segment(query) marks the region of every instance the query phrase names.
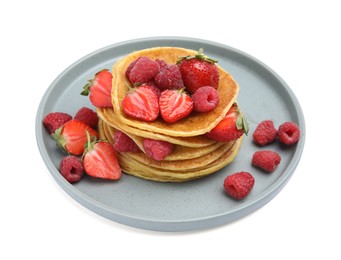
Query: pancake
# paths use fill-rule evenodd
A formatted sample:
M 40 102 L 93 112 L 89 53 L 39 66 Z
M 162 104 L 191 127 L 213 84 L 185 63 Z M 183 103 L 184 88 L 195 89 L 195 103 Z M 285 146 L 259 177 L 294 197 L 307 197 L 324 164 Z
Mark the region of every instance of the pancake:
M 175 161 L 186 160 L 201 157 L 209 154 L 213 152 L 220 147 L 225 145 L 225 143 L 220 142 L 216 142 L 211 145 L 197 149 L 199 148 L 186 147 L 178 145 L 174 145 L 174 148 L 171 154 L 168 155 L 163 161 Z M 148 156 L 144 154 L 143 143 L 143 138 L 131 135 L 129 135 L 137 145 L 138 145 L 142 152 L 132 154 L 132 157 L 134 157 L 138 160 L 145 163 L 150 163 L 153 161 L 155 161 L 154 164 L 160 163 L 148 157 Z M 115 133 L 116 129 L 106 124 L 101 120 L 103 130 L 105 137 L 112 145 L 114 141 L 113 137 Z
M 123 171 L 128 174 L 138 177 L 151 180 L 162 182 L 182 182 L 196 179 L 204 177 L 214 173 L 218 171 L 229 164 L 234 161 L 239 151 L 240 147 L 242 143 L 242 138 L 239 138 L 229 150 L 224 153 L 217 159 L 211 163 L 206 166 L 205 168 L 193 170 L 187 170 L 175 171 L 155 168 L 133 160 L 128 154 L 124 153 L 118 153 L 119 160 Z
M 122 102 L 128 90 L 130 84 L 125 75 L 126 70 L 130 63 L 142 56 L 146 56 L 154 60 L 161 59 L 170 64 L 175 64 L 180 56 L 195 55 L 196 51 L 182 48 L 172 47 L 156 47 L 133 52 L 114 64 L 112 71 L 113 77 L 112 92 L 111 94 L 114 112 L 120 124 L 128 125 L 135 128 L 168 136 L 183 137 L 187 137 L 198 136 L 208 132 L 217 125 L 226 114 L 238 96 L 239 86 L 229 73 L 217 65 L 220 74 L 218 92 L 220 99 L 219 103 L 215 109 L 209 112 L 203 113 L 192 113 L 188 116 L 177 122 L 172 124 L 168 124 L 159 118 L 152 122 L 146 122 L 136 119 L 131 118 L 125 114 L 122 108 Z
M 123 132 L 127 134 L 133 134 L 137 136 L 142 136 L 142 137 L 165 141 L 175 144 L 188 147 L 204 147 L 216 143 L 215 141 L 203 136 L 182 137 L 178 136 L 177 137 L 173 136 L 169 136 L 162 134 L 148 131 L 140 129 L 124 124 L 119 121 L 112 108 L 97 108 L 97 115 L 107 124 L 114 128 L 118 129 Z

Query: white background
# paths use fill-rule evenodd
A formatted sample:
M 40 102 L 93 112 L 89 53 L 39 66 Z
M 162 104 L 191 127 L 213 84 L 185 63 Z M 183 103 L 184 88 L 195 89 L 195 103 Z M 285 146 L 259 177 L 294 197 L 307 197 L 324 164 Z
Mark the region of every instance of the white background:
M 211 259 L 215 257 L 227 259 L 330 259 L 340 259 L 341 208 L 340 183 L 340 95 L 336 93 L 341 86 L 340 17 L 340 8 L 336 1 L 195 1 L 189 4 L 183 0 L 163 1 L 35 1 L 1 1 L 0 9 L 1 116 L 0 240 L 0 259 L 135 259 Z M 49 173 L 41 158 L 36 144 L 34 122 L 39 102 L 51 82 L 70 64 L 91 52 L 114 43 L 132 39 L 151 36 L 185 36 L 215 41 L 241 50 L 259 59 L 276 71 L 294 91 L 304 111 L 307 133 L 304 153 L 293 177 L 277 197 L 256 212 L 236 222 L 216 228 L 203 231 L 176 233 L 151 232 L 125 226 L 105 219 L 80 206 L 61 189 Z

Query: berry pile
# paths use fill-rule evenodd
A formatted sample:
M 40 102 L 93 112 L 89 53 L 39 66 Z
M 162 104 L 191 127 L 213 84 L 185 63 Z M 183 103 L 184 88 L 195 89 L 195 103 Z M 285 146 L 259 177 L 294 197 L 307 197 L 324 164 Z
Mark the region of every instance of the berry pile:
M 264 120 L 258 124 L 253 134 L 253 140 L 256 145 L 263 147 L 273 142 L 277 139 L 282 144 L 289 146 L 297 143 L 300 137 L 300 130 L 297 124 L 293 122 L 285 122 L 279 126 L 278 130 L 276 129 L 272 120 Z M 250 193 L 254 185 L 255 181 L 254 177 L 249 172 L 239 172 L 227 176 L 224 181 L 224 189 L 229 196 L 236 199 L 242 199 Z M 281 156 L 276 151 L 270 150 L 259 150 L 253 153 L 251 163 L 252 165 L 268 173 L 274 172 L 281 161 Z
M 121 171 L 117 159 L 114 148 L 110 143 L 98 141 L 99 136 L 96 129 L 98 122 L 98 118 L 96 112 L 86 107 L 82 107 L 73 117 L 67 113 L 59 112 L 52 112 L 45 116 L 43 120 L 43 124 L 60 149 L 67 154 L 61 161 L 59 170 L 61 174 L 68 182 L 73 183 L 78 182 L 83 177 L 84 172 L 93 177 L 107 179 L 116 180 L 121 177 Z
M 129 64 L 126 70 L 125 74 L 127 78 L 134 87 L 129 90 L 122 103 L 123 111 L 130 117 L 144 121 L 150 122 L 156 120 L 160 114 L 163 120 L 168 123 L 174 123 L 191 114 L 193 111 L 202 113 L 211 111 L 219 104 L 219 98 L 217 90 L 219 82 L 219 72 L 215 61 L 205 56 L 200 48 L 199 53 L 193 56 L 180 57 L 177 64 L 167 64 L 164 60 L 160 59 L 153 60 L 144 56 L 138 58 Z

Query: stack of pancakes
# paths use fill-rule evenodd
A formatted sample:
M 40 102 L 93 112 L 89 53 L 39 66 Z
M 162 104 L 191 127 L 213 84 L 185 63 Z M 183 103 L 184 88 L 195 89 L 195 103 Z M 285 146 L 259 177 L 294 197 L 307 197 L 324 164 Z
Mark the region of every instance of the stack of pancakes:
M 125 114 L 122 108 L 122 102 L 128 90 L 130 83 L 125 75 L 126 70 L 130 63 L 142 56 L 146 56 L 153 60 L 162 59 L 169 64 L 175 64 L 179 57 L 197 54 L 194 50 L 172 47 L 157 47 L 134 52 L 123 58 L 114 64 L 112 71 L 113 76 L 112 95 L 113 108 L 98 108 L 97 113 L 100 119 L 98 128 L 101 139 L 105 139 L 112 143 L 115 131 L 120 130 L 129 136 L 139 147 L 142 151 L 135 153 L 129 152 L 117 153 L 118 159 L 123 172 L 146 179 L 164 182 L 181 182 L 199 178 L 213 173 L 232 162 L 237 155 L 242 142 L 242 138 L 228 143 L 219 142 L 209 139 L 204 135 L 216 126 L 226 114 L 237 98 L 239 90 L 239 86 L 229 73 L 218 66 L 220 77 L 218 89 L 220 100 L 218 106 L 212 111 L 205 113 L 192 113 L 178 122 L 171 124 L 164 122 L 161 117 L 151 123 L 132 118 Z M 146 155 L 143 148 L 143 138 L 148 138 L 166 141 L 174 144 L 174 149 L 164 160 L 160 161 L 155 160 Z

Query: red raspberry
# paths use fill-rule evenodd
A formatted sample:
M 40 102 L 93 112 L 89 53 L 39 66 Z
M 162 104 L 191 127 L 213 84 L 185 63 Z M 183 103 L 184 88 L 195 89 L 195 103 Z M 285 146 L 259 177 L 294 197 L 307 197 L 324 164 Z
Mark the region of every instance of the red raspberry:
M 96 128 L 98 123 L 98 117 L 96 112 L 95 112 L 91 109 L 86 107 L 82 107 L 76 114 L 74 117 L 74 119 L 81 121 L 86 124 L 93 128 Z
M 72 119 L 72 115 L 71 117 L 69 114 L 61 112 L 55 112 L 47 114 L 43 120 L 43 123 L 46 128 L 50 134 L 54 133 L 55 131 L 56 130 L 64 124 Z
M 262 146 L 263 146 L 272 142 L 276 139 L 277 133 L 277 131 L 275 127 L 274 126 L 273 121 L 269 120 L 265 120 L 258 124 L 258 125 L 253 134 L 253 138 L 256 143 Z
M 157 59 L 155 60 L 159 65 L 161 70 L 162 69 L 164 68 L 167 67 L 168 64 L 163 60 L 161 59 Z
M 172 152 L 174 146 L 173 144 L 166 141 L 150 139 L 149 138 L 145 138 L 143 142 L 143 146 L 145 151 L 147 155 L 153 159 L 158 160 L 158 161 L 162 160 L 168 155 Z
M 60 163 L 60 172 L 62 175 L 68 182 L 73 183 L 78 181 L 83 177 L 84 171 L 83 164 L 81 159 L 75 156 L 71 155 L 64 157 Z
M 114 145 L 113 143 L 114 149 L 118 152 L 136 152 L 140 151 L 139 147 L 136 144 L 130 137 L 121 131 L 117 130 L 114 135 Z
M 219 102 L 219 98 L 218 91 L 214 88 L 210 86 L 203 86 L 205 87 L 201 87 L 197 90 L 195 92 L 192 96 L 193 102 L 193 110 L 199 112 L 207 112 L 212 110 L 217 106 Z
M 273 172 L 280 163 L 281 162 L 281 158 L 279 154 L 276 152 L 269 150 L 264 150 L 262 151 L 257 151 L 253 154 L 252 161 L 252 165 L 253 165 L 264 170 L 268 172 Z
M 173 64 L 167 65 L 162 64 L 160 70 L 156 76 L 155 75 L 154 80 L 156 84 L 161 90 L 170 89 L 181 89 L 184 85 L 179 67 Z
M 152 80 L 157 73 L 159 72 L 160 68 L 159 64 L 155 61 L 143 56 L 143 57 L 138 58 L 136 62 L 134 60 L 132 67 L 129 65 L 126 72 L 129 76 L 128 77 L 130 81 L 132 84 L 139 83 L 146 83 Z
M 249 173 L 247 172 L 238 172 L 233 174 L 226 177 L 224 181 L 224 188 L 227 194 L 236 199 L 242 199 L 248 195 L 252 189 L 254 185 L 255 181 L 254 177 Z
M 291 145 L 297 142 L 299 142 L 298 141 L 300 137 L 300 130 L 298 126 L 298 125 L 293 122 L 286 122 L 279 126 L 278 133 L 278 135 L 279 141 L 287 145 Z

